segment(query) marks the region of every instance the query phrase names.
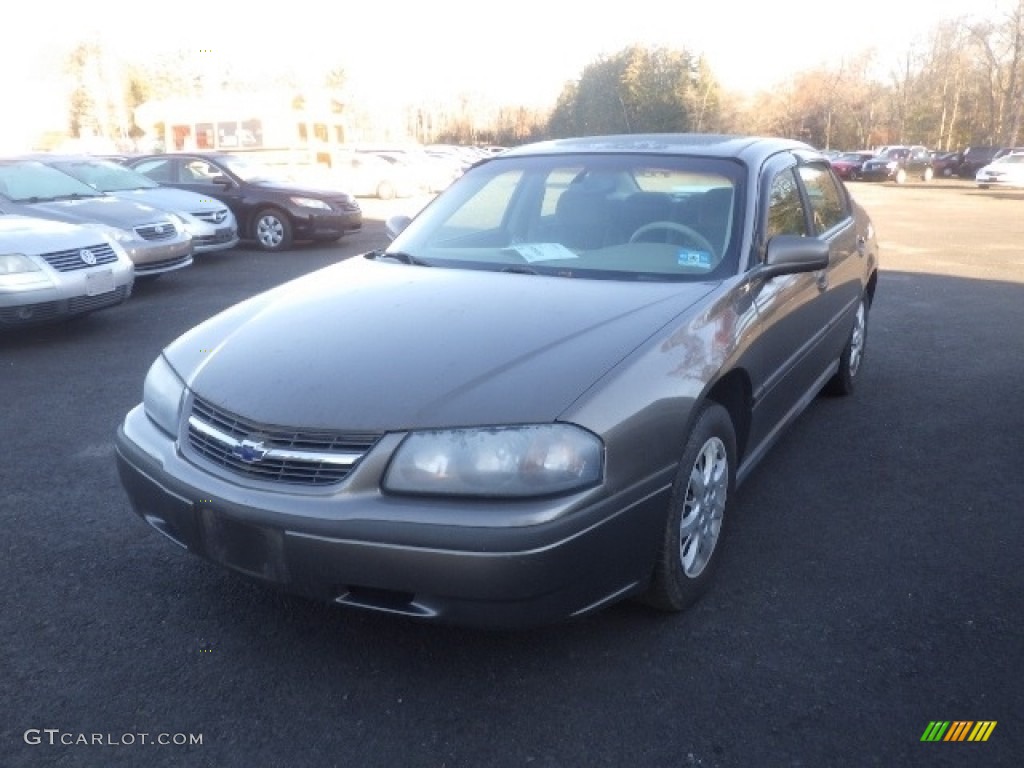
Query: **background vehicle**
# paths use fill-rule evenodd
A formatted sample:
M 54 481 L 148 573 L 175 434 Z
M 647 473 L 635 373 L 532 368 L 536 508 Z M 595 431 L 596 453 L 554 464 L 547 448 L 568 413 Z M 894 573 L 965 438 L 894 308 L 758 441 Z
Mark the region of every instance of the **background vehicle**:
M 839 177 L 845 180 L 855 180 L 859 179 L 862 167 L 865 162 L 875 156 L 873 152 L 867 151 L 858 151 L 856 152 L 848 152 L 829 158 L 833 169 Z
M 163 186 L 121 163 L 105 159 L 86 156 L 37 155 L 35 159 L 72 176 L 98 190 L 125 199 L 137 201 L 174 214 L 184 222 L 185 230 L 191 235 L 194 253 L 204 253 L 229 249 L 235 246 L 239 240 L 235 217 L 224 204 L 207 196 L 184 190 Z
M 133 264 L 123 249 L 116 241 L 96 229 L 45 219 L 15 215 L 0 215 L 0 328 L 41 323 L 77 316 L 120 304 L 130 296 L 134 278 Z
M 932 155 L 932 165 L 935 176 L 950 177 L 956 175 L 963 158 L 962 152 L 934 152 Z
M 962 178 L 974 178 L 980 169 L 996 158 L 1000 151 L 1000 148 L 995 146 L 969 146 L 962 152 L 962 159 L 956 171 L 957 175 Z
M 976 175 L 976 183 L 979 188 L 998 187 L 1009 187 L 1024 188 L 1024 151 L 1007 154 L 1002 156 L 980 169 Z
M 714 577 L 736 487 L 820 390 L 850 395 L 862 369 L 869 311 L 877 281 L 877 244 L 870 220 L 820 154 L 798 141 L 700 135 L 632 135 L 557 141 L 513 149 L 475 165 L 413 220 L 397 217 L 388 222 L 395 239 L 388 249 L 345 260 L 237 305 L 172 342 L 149 369 L 142 402 L 127 415 L 116 437 L 118 469 L 134 510 L 156 529 L 189 550 L 252 577 L 341 605 L 423 619 L 498 626 L 531 624 L 581 616 L 633 595 L 667 612 L 682 610 L 699 597 Z
M 120 199 L 100 192 L 69 175 L 34 160 L 22 159 L 0 160 L 0 213 L 13 213 L 96 227 L 111 235 L 123 247 L 135 266 L 135 277 L 154 276 L 185 267 L 192 263 L 192 239 L 181 220 L 173 214 L 133 201 Z
M 253 239 L 266 251 L 288 250 L 296 240 L 332 241 L 341 238 L 346 232 L 358 230 L 362 225 L 362 211 L 351 192 L 303 184 L 288 177 L 283 170 L 264 165 L 245 157 L 224 153 L 176 153 L 138 156 L 127 161 L 127 165 L 158 183 L 191 191 L 219 200 L 230 208 L 238 222 L 240 236 Z
M 918 145 L 889 147 L 875 157 L 868 160 L 862 166 L 860 177 L 867 181 L 880 181 L 891 180 L 901 184 L 912 178 L 919 178 L 925 181 L 930 181 L 934 174 L 931 157 L 925 147 Z
M 375 197 L 384 200 L 415 195 L 421 191 L 421 186 L 415 173 L 404 165 L 393 163 L 373 153 L 353 152 L 339 152 L 332 155 L 331 169 L 344 184 L 346 189 L 356 196 L 365 197 Z

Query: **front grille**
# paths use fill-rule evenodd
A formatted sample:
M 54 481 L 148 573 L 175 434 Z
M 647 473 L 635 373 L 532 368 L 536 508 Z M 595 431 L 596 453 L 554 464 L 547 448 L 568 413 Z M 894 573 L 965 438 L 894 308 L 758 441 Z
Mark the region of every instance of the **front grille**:
M 199 398 L 194 398 L 188 424 L 188 446 L 199 456 L 235 474 L 254 480 L 301 485 L 322 486 L 341 482 L 382 435 L 376 433 L 309 430 L 262 424 L 215 406 Z
M 117 256 L 113 249 L 107 244 L 99 244 L 85 248 L 79 248 L 41 254 L 41 258 L 45 260 L 51 267 L 61 272 L 70 272 L 88 268 L 99 265 L 117 262 Z M 91 264 L 84 259 L 90 259 Z
M 135 232 L 142 238 L 149 241 L 171 239 L 177 236 L 177 231 L 174 225 L 169 221 L 165 221 L 141 226 L 135 227 Z
M 198 219 L 210 223 L 219 224 L 227 220 L 228 212 L 226 208 L 224 209 L 199 211 L 190 213 L 192 216 Z
M 192 262 L 192 255 L 188 253 L 183 255 L 156 261 L 137 263 L 135 266 L 135 274 L 144 276 L 151 273 L 164 271 L 172 268 L 189 264 Z
M 236 233 L 229 229 L 216 232 L 214 235 L 194 237 L 193 242 L 194 246 L 198 246 L 220 244 L 231 242 L 236 237 Z
M 69 300 L 68 308 L 69 314 L 78 314 L 118 304 L 125 300 L 127 291 L 127 286 L 121 286 L 112 291 L 94 296 L 81 296 L 75 297 Z
M 335 199 L 329 201 L 332 206 L 339 210 L 346 212 L 358 212 L 362 210 L 356 201 L 349 199 Z

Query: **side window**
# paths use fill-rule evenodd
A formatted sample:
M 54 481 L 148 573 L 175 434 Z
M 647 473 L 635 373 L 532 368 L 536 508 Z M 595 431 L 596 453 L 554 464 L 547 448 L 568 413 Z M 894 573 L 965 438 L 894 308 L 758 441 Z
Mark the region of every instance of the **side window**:
M 821 233 L 837 225 L 847 217 L 846 200 L 831 172 L 820 165 L 808 165 L 799 167 L 799 173 L 806 190 L 816 233 Z
M 133 167 L 133 170 L 143 174 L 157 182 L 173 182 L 174 178 L 172 164 L 169 160 L 160 158 L 144 161 Z
M 204 160 L 196 159 L 187 162 L 182 168 L 182 182 L 186 182 L 208 183 L 214 176 L 221 175 L 220 169 Z
M 766 240 L 781 234 L 807 236 L 807 232 L 805 216 L 797 182 L 792 170 L 785 170 L 772 181 L 767 217 Z

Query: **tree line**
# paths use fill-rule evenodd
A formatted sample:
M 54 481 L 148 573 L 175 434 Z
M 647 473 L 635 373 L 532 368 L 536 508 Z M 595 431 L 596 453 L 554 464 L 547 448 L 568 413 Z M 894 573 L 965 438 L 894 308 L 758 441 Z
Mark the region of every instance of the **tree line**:
M 632 46 L 590 62 L 576 79 L 566 83 L 550 109 L 531 109 L 520 106 L 475 108 L 473 99 L 462 97 L 450 106 L 431 105 L 431 135 L 417 135 L 423 141 L 512 145 L 548 138 L 615 133 L 668 132 L 748 133 L 798 138 L 820 148 L 857 149 L 892 143 L 914 143 L 945 151 L 980 144 L 1011 146 L 1024 142 L 1024 0 L 1018 0 L 1002 17 L 980 21 L 961 18 L 939 21 L 926 37 L 897 54 L 867 49 L 838 63 L 804 70 L 770 91 L 746 98 L 724 89 L 703 57 L 685 50 Z M 132 109 L 146 99 L 195 93 L 201 84 L 251 92 L 263 86 L 294 88 L 298 94 L 309 81 L 283 70 L 273 83 L 255 82 L 238 72 L 201 70 L 183 53 L 142 64 L 113 65 L 98 45 L 82 42 L 69 56 L 66 65 L 74 86 L 69 103 L 69 132 L 73 137 L 89 132 L 114 138 L 138 137 L 140 129 L 131 122 Z M 318 86 L 345 91 L 345 69 L 341 64 L 321 76 Z M 409 105 L 418 125 L 424 125 L 422 105 Z

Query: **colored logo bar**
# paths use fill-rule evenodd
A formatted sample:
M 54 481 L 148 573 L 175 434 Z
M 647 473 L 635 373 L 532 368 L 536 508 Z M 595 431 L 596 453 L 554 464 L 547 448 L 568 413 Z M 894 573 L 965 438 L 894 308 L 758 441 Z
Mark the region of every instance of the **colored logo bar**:
M 930 721 L 919 741 L 926 742 L 949 741 L 961 742 L 966 741 L 977 742 L 988 741 L 998 721 Z

